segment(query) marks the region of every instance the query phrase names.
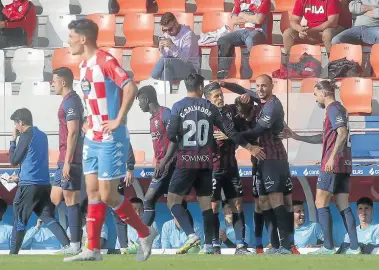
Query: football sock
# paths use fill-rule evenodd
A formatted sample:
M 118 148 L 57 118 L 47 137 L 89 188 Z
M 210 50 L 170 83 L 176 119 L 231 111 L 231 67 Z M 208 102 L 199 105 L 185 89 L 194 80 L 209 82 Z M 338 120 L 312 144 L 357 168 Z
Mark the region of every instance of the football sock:
M 255 228 L 254 233 L 255 237 L 256 245 L 258 248 L 263 248 L 263 244 L 262 239 L 264 223 L 264 217 L 262 213 L 260 213 L 254 212 L 254 224 Z
M 328 249 L 332 249 L 334 248 L 332 230 L 332 219 L 329 207 L 325 207 L 323 208 L 319 208 L 317 209 L 318 217 L 318 221 L 320 225 L 323 230 L 324 236 L 324 247 Z
M 107 205 L 102 202 L 89 202 L 88 204 L 87 225 L 88 247 L 89 250 L 100 250 L 101 246 L 101 231 L 106 215 L 106 206 Z
M 176 204 L 172 206 L 171 211 L 171 212 L 178 222 L 183 230 L 186 234 L 188 236 L 195 233 L 193 226 L 191 224 L 190 218 L 187 211 L 186 211 L 182 205 L 183 204 Z M 213 225 L 213 221 L 211 221 L 212 223 Z
M 345 225 L 345 227 L 348 233 L 350 241 L 350 248 L 354 250 L 358 249 L 359 247 L 357 236 L 356 226 L 356 222 L 351 209 L 349 206 L 348 208 L 347 208 L 340 212 L 341 215 Z

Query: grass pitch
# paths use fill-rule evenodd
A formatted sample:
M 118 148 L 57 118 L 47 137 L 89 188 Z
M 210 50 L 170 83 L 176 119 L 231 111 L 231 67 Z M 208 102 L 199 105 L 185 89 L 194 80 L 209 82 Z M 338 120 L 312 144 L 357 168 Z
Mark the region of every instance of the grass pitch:
M 216 255 L 154 255 L 146 262 L 135 262 L 135 255 L 105 255 L 103 261 L 99 262 L 89 262 L 63 263 L 61 256 L 43 255 L 22 255 L 16 256 L 0 255 L 0 269 L 9 270 L 88 270 L 121 270 L 125 269 L 136 270 L 221 270 L 236 270 L 247 269 L 256 270 L 265 269 L 292 270 L 296 269 L 307 270 L 317 269 L 318 270 L 343 270 L 350 269 L 359 270 L 378 269 L 379 265 L 379 256 L 371 255 L 358 255 L 354 256 L 338 255 L 321 256 L 315 255 L 282 256 L 254 255 L 250 256 Z

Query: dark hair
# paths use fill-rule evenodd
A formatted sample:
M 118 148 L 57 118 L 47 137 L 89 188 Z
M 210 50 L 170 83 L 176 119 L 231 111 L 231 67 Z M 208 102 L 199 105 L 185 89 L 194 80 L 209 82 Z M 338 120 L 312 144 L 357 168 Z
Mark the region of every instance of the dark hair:
M 357 201 L 356 205 L 357 203 L 357 207 L 359 204 L 370 205 L 368 206 L 373 207 L 373 203 L 372 199 L 371 199 L 367 197 L 362 197 Z
M 0 197 L 0 213 L 2 213 L 2 214 L 6 212 L 8 206 L 6 202 L 2 199 Z
M 146 97 L 148 99 L 149 103 L 158 103 L 156 90 L 155 89 L 153 86 L 149 85 L 148 86 L 144 86 L 139 89 L 136 95 L 136 99 L 140 96 L 142 95 Z
M 33 124 L 33 118 L 31 113 L 28 109 L 24 108 L 22 108 L 17 110 L 11 115 L 10 119 L 14 121 L 20 121 L 25 125 L 32 126 Z
M 199 74 L 195 73 L 192 73 L 185 78 L 185 83 L 187 90 L 187 92 L 196 92 L 199 88 L 204 86 L 204 77 Z
M 163 26 L 165 26 L 169 24 L 170 22 L 175 21 L 177 20 L 174 14 L 170 12 L 167 12 L 163 14 L 161 18 L 160 24 Z
M 143 202 L 140 198 L 136 197 L 134 197 L 130 199 L 130 203 L 136 203 L 143 204 Z
M 335 80 L 323 80 L 319 82 L 315 85 L 315 89 L 333 93 L 333 95 L 338 88 L 338 87 Z
M 213 82 L 209 84 L 204 87 L 204 95 L 207 97 L 209 97 L 211 93 L 215 90 L 221 89 L 221 87 L 219 83 L 217 82 Z
M 76 33 L 80 35 L 84 36 L 89 40 L 95 44 L 97 40 L 98 36 L 99 29 L 97 24 L 91 20 L 87 19 L 81 19 L 79 20 L 75 20 L 70 22 L 68 26 L 69 30 L 75 30 Z
M 303 206 L 304 204 L 304 202 L 299 200 L 293 200 L 292 203 L 293 206 Z
M 253 107 L 253 105 L 248 103 L 244 103 L 241 101 L 241 97 L 240 96 L 235 99 L 235 103 L 238 113 L 241 113 L 245 115 L 250 115 L 250 113 Z
M 53 69 L 53 74 L 54 74 L 58 76 L 64 80 L 67 86 L 67 87 L 72 88 L 73 84 L 74 76 L 72 70 L 67 67 L 61 67 L 54 70 Z
M 266 74 L 262 74 L 258 76 L 257 79 L 261 77 L 267 78 L 270 82 L 272 84 L 273 84 L 273 80 L 271 76 Z

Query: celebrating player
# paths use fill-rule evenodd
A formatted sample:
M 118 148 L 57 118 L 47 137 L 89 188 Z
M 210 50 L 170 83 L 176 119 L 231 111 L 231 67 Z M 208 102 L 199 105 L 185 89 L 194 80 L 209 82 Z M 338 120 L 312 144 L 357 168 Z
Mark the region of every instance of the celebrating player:
M 326 108 L 326 114 L 323 134 L 319 134 L 311 136 L 300 136 L 287 127 L 283 135 L 284 138 L 291 138 L 301 141 L 314 144 L 323 144 L 320 174 L 318 178 L 315 203 L 318 215 L 318 220 L 324 232 L 324 246 L 317 250 L 312 254 L 335 254 L 332 231 L 332 219 L 329 205 L 333 194 L 337 207 L 340 212 L 350 239 L 350 248 L 345 252 L 348 254 L 360 254 L 361 250 L 358 244 L 356 228 L 356 222 L 348 201 L 349 195 L 349 180 L 352 169 L 352 163 L 351 144 L 349 136 L 348 123 L 348 114 L 346 110 L 340 103 L 335 100 L 335 94 L 336 86 L 333 81 L 323 80 L 315 85 L 314 94 L 316 97 L 316 101 L 321 108 Z
M 215 254 L 221 254 L 219 234 L 220 227 L 219 214 L 221 194 L 222 189 L 233 213 L 233 226 L 235 231 L 236 241 L 236 249 L 235 254 L 242 255 L 251 253 L 245 246 L 245 219 L 242 202 L 243 194 L 242 184 L 239 175 L 237 161 L 235 155 L 236 144 L 229 139 L 221 130 L 214 126 L 214 137 L 216 140 L 216 145 L 213 158 L 213 170 L 212 174 L 213 182 L 212 206 L 214 218 L 214 227 L 213 245 Z M 237 129 L 236 121 L 237 110 L 235 105 L 224 105 L 224 98 L 221 87 L 216 81 L 204 87 L 204 95 L 211 103 L 217 107 L 222 115 L 228 118 L 235 123 Z
M 186 243 L 176 252 L 180 254 L 185 253 L 194 246 L 198 245 L 200 241 L 199 237 L 195 234 L 194 229 L 182 204 L 184 196 L 189 194 L 193 186 L 195 189 L 199 203 L 202 210 L 204 225 L 205 243 L 203 253 L 213 253 L 212 241 L 214 228 L 213 223 L 213 215 L 211 203 L 212 188 L 213 146 L 213 125 L 217 126 L 225 134 L 236 143 L 243 146 L 250 151 L 252 155 L 256 156 L 263 159 L 265 156 L 260 147 L 250 145 L 240 136 L 236 135 L 233 122 L 226 117 L 223 118 L 217 107 L 206 100 L 201 98 L 203 94 L 204 78 L 198 74 L 191 74 L 185 79 L 185 83 L 187 90 L 187 96 L 173 105 L 171 118 L 167 130 L 168 137 L 171 141 L 179 143 L 177 155 L 177 160 L 176 167 L 169 186 L 168 201 L 168 205 L 172 213 L 188 236 Z
M 136 229 L 140 239 L 140 247 L 136 257 L 139 261 L 147 259 L 151 253 L 151 247 L 156 234 L 155 230 L 146 226 L 135 212 L 130 202 L 117 192 L 120 179 L 126 176 L 126 161 L 130 140 L 126 124 L 126 115 L 131 107 L 136 95 L 137 88 L 134 82 L 120 66 L 115 58 L 107 52 L 98 49 L 96 43 L 98 32 L 98 26 L 93 21 L 86 19 L 72 21 L 69 25 L 70 35 L 69 42 L 72 54 L 81 56 L 84 60 L 80 65 L 80 79 L 88 114 L 88 129 L 84 140 L 83 155 L 83 166 L 89 203 L 87 220 L 88 248 L 81 253 L 73 257 L 65 258 L 65 261 L 103 260 L 100 251 L 100 232 L 106 216 L 106 204 L 110 205 L 124 222 Z
M 155 204 L 160 197 L 168 192 L 168 186 L 175 168 L 176 159 L 174 157 L 177 146 L 175 143 L 169 141 L 166 129 L 171 113 L 170 109 L 159 105 L 156 92 L 153 86 L 145 86 L 140 88 L 137 94 L 137 98 L 139 102 L 140 109 L 144 112 L 149 112 L 152 116 L 150 119 L 150 132 L 153 142 L 153 147 L 157 165 L 154 175 L 147 192 L 145 196 L 144 207 L 144 213 L 142 219 L 146 225 L 151 226 L 155 218 Z M 185 201 L 183 201 L 183 205 L 187 210 L 188 215 L 190 215 Z
M 83 117 L 84 109 L 80 98 L 77 93 L 73 90 L 73 73 L 68 67 L 62 67 L 53 71 L 53 79 L 52 84 L 57 95 L 61 95 L 63 99 L 58 111 L 59 127 L 59 151 L 58 168 L 55 174 L 54 181 L 51 193 L 51 201 L 57 206 L 64 200 L 67 207 L 68 223 L 71 235 L 71 240 L 69 249 L 63 249 L 57 253 L 68 254 L 78 254 L 80 251 L 82 230 L 81 219 L 81 213 L 79 201 L 80 197 L 81 182 L 83 173 L 82 162 L 83 139 L 81 132 L 83 124 Z
M 262 104 L 255 125 L 252 129 L 241 133 L 244 137 L 250 141 L 258 140 L 259 145 L 266 151 L 266 160 L 259 161 L 257 165 L 257 177 L 256 186 L 259 197 L 259 204 L 263 212 L 264 218 L 268 227 L 273 228 L 271 231 L 271 243 L 273 248 L 266 253 L 274 253 L 285 254 L 298 253 L 297 249 L 293 246 L 293 221 L 292 198 L 291 194 L 292 190 L 292 184 L 289 172 L 289 166 L 287 154 L 279 134 L 283 131 L 284 125 L 284 114 L 283 107 L 279 99 L 273 93 L 273 82 L 270 76 L 263 74 L 256 79 L 256 93 L 241 87 L 228 87 L 228 89 L 241 94 L 249 93 L 243 97 L 247 98 L 250 96 L 257 96 Z M 276 237 L 276 225 L 279 233 L 279 238 Z M 276 240 L 280 238 L 280 243 Z

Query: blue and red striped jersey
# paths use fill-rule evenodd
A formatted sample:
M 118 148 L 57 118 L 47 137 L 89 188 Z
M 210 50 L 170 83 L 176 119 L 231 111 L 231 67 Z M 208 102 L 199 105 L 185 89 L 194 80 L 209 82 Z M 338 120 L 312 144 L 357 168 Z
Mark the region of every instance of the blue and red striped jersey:
M 329 159 L 331 153 L 334 149 L 338 133 L 337 134 L 337 129 L 341 127 L 346 127 L 348 130 L 348 113 L 341 103 L 335 101 L 329 105 L 326 109 L 326 116 L 324 121 L 323 144 L 322 156 L 321 167 L 321 171 L 325 172 L 325 166 Z M 334 165 L 334 173 L 352 173 L 352 160 L 351 145 L 350 136 L 349 136 L 344 147 L 342 151 L 335 156 Z
M 158 162 L 164 157 L 167 151 L 170 142 L 167 136 L 166 128 L 170 118 L 171 112 L 169 108 L 165 107 L 160 107 L 156 113 L 150 119 L 150 133 L 152 138 L 154 153 L 155 157 Z
M 58 163 L 64 163 L 66 154 L 67 146 L 67 139 L 68 133 L 67 122 L 74 120 L 79 120 L 79 131 L 80 133 L 78 137 L 73 157 L 71 161 L 73 163 L 82 163 L 83 136 L 81 136 L 81 132 L 84 120 L 83 113 L 84 115 L 84 110 L 83 105 L 79 96 L 75 91 L 71 91 L 64 97 L 58 111 L 59 127 L 59 154 Z

